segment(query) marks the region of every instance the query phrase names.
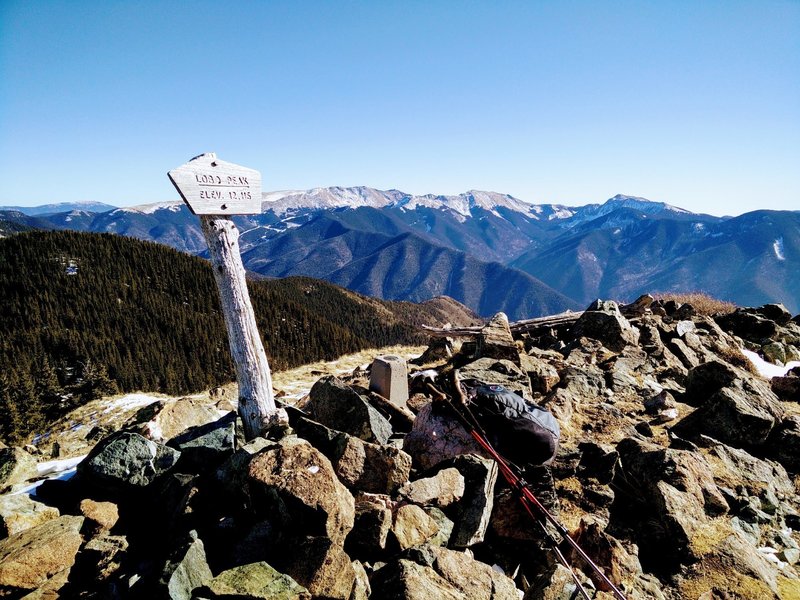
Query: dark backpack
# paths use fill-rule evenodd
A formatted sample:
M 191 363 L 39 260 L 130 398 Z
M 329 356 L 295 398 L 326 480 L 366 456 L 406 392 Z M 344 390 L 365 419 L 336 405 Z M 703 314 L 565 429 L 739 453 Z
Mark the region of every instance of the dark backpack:
M 556 455 L 559 446 L 560 430 L 558 422 L 549 411 L 533 403 L 527 401 L 515 393 L 499 385 L 480 384 L 474 387 L 467 387 L 467 397 L 471 404 L 473 411 L 483 427 L 497 451 L 507 459 L 520 466 L 549 464 Z

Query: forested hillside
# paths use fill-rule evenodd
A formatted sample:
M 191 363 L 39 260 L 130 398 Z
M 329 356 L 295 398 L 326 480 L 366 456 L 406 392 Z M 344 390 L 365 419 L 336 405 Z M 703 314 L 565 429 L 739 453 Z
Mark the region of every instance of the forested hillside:
M 0 326 L 0 437 L 7 439 L 26 435 L 70 407 L 107 392 L 139 390 L 160 391 L 173 394 L 199 390 L 232 380 L 234 376 L 212 273 L 207 262 L 160 245 L 109 234 L 91 234 L 63 231 L 22 233 L 0 240 L 0 305 L 4 308 Z M 435 300 L 420 305 L 371 299 L 311 278 L 250 281 L 250 290 L 262 338 L 273 369 L 286 368 L 367 348 L 399 343 L 421 342 L 414 325 L 421 323 L 465 322 L 472 317 L 455 302 Z

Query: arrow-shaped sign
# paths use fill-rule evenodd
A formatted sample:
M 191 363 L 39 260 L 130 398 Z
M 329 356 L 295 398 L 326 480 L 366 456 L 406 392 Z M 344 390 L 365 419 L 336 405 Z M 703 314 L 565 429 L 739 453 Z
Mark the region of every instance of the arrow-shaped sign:
M 216 159 L 215 153 L 206 153 L 198 156 L 181 166 L 168 172 L 169 178 L 191 211 L 197 215 L 228 215 L 261 213 L 262 194 L 261 189 L 261 175 L 259 171 Z

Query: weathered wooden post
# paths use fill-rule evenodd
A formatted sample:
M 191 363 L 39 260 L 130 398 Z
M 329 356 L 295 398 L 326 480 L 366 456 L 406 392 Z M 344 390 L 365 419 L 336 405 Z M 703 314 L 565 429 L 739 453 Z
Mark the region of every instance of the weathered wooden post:
M 208 245 L 215 278 L 218 287 L 239 389 L 239 412 L 244 424 L 246 439 L 253 439 L 274 424 L 286 420 L 285 410 L 277 410 L 273 395 L 270 368 L 259 334 L 246 283 L 245 271 L 241 259 L 238 241 L 239 232 L 229 215 L 261 213 L 261 174 L 255 170 L 218 160 L 213 152 L 197 156 L 167 175 L 192 212 L 200 217 L 203 232 Z

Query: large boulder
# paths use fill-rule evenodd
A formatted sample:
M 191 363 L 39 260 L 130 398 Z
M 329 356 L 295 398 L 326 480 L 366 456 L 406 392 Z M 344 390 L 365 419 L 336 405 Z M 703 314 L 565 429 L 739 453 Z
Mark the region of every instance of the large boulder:
M 77 467 L 77 472 L 81 479 L 98 488 L 116 493 L 134 490 L 143 488 L 171 470 L 176 464 L 180 456 L 180 452 L 135 433 L 121 432 L 103 439 Z
M 603 301 L 597 300 L 587 308 L 572 328 L 572 334 L 577 338 L 583 336 L 600 341 L 605 347 L 615 351 L 621 351 L 628 345 L 637 345 L 639 340 L 639 331 L 630 324 L 620 312 L 617 303 L 610 301 Z
M 477 357 L 509 360 L 519 366 L 520 362 L 519 350 L 512 336 L 509 324 L 508 317 L 501 312 L 493 316 L 481 330 L 477 338 Z
M 160 400 L 142 408 L 125 424 L 123 428 L 140 434 L 147 438 L 157 442 L 165 442 L 177 436 L 190 428 L 207 424 L 219 420 L 219 413 L 214 406 L 210 406 L 207 401 L 200 398 L 187 397 L 176 400 Z
M 685 396 L 685 401 L 691 405 L 698 406 L 720 390 L 731 385 L 741 376 L 740 372 L 728 363 L 718 360 L 714 360 L 697 365 L 688 372 Z
M 448 510 L 454 519 L 454 526 L 449 543 L 456 548 L 465 548 L 484 541 L 494 504 L 494 490 L 498 472 L 497 464 L 494 460 L 473 454 L 459 455 L 452 460 L 439 464 L 444 467 L 453 466 L 463 475 L 465 483 L 464 493 L 461 500 Z
M 341 431 L 368 442 L 386 444 L 392 433 L 391 424 L 354 389 L 335 377 L 329 375 L 317 381 L 311 389 L 310 394 L 309 410 L 315 420 L 334 430 Z
M 298 541 L 288 550 L 286 560 L 276 563 L 278 567 L 307 589 L 316 600 L 348 600 L 353 588 L 356 574 L 349 556 L 345 552 L 340 544 L 335 543 L 327 537 L 318 537 L 310 536 Z
M 774 303 L 772 304 L 767 304 L 753 309 L 749 309 L 752 313 L 763 316 L 765 318 L 775 322 L 779 325 L 785 325 L 792 320 L 792 315 L 783 304 Z
M 715 483 L 712 469 L 700 454 L 684 450 L 666 449 L 658 445 L 631 437 L 622 440 L 616 447 L 621 460 L 620 474 L 623 481 L 636 482 L 638 495 L 648 505 L 648 515 L 655 526 L 641 527 L 636 531 L 641 548 L 652 554 L 658 548 L 666 569 L 696 558 L 691 543 L 697 533 L 710 517 L 717 516 L 728 511 L 728 504 Z
M 461 499 L 465 490 L 465 479 L 456 468 L 447 468 L 440 471 L 433 476 L 416 480 L 405 485 L 399 492 L 400 496 L 413 503 L 422 506 L 446 507 Z
M 208 565 L 204 546 L 202 541 L 197 536 L 196 532 L 192 531 L 187 539 L 173 552 L 162 571 L 159 583 L 159 589 L 162 590 L 163 595 L 171 600 L 191 600 L 193 590 L 210 581 L 213 575 Z
M 303 417 L 293 418 L 292 425 L 298 435 L 307 440 L 329 459 L 340 481 L 353 491 L 359 491 L 371 493 L 392 493 L 408 480 L 411 468 L 412 460 L 408 454 L 394 446 L 373 444 L 345 433 L 336 431 Z
M 792 416 L 783 421 L 771 434 L 768 443 L 768 449 L 772 457 L 790 471 L 794 473 L 800 473 L 800 416 Z
M 507 359 L 485 358 L 480 358 L 462 367 L 459 371 L 462 380 L 476 380 L 484 384 L 493 384 L 500 385 L 528 399 L 532 398 L 530 378 L 526 372 L 513 362 Z
M 60 516 L 58 509 L 34 500 L 27 494 L 0 495 L 0 538 L 8 537 Z
M 477 600 L 519 600 L 519 594 L 513 580 L 496 571 L 488 565 L 474 559 L 466 553 L 442 548 L 435 548 L 431 550 L 435 560 L 432 568 L 446 581 L 463 594 L 465 598 Z
M 179 464 L 179 469 L 194 472 L 206 471 L 215 468 L 234 453 L 237 444 L 236 433 L 236 413 L 231 413 L 213 422 L 191 427 L 170 440 L 167 445 L 181 451 L 181 456 Z
M 776 334 L 778 329 L 775 322 L 761 315 L 751 313 L 744 309 L 738 309 L 734 312 L 729 314 L 716 317 L 717 323 L 725 330 L 737 336 L 749 341 L 760 344 L 764 341 L 770 339 Z
M 800 402 L 800 376 L 789 375 L 791 376 L 773 377 L 770 382 L 772 391 L 782 400 L 785 401 Z
M 247 481 L 255 513 L 279 521 L 280 529 L 293 535 L 327 536 L 335 543 L 341 544 L 353 526 L 355 513 L 353 496 L 337 478 L 330 461 L 319 451 L 304 440 L 296 438 L 284 438 L 274 447 L 268 447 L 253 457 L 248 466 Z
M 559 383 L 560 377 L 556 368 L 548 362 L 534 356 L 523 354 L 520 357 L 521 368 L 528 374 L 531 389 L 535 393 L 547 394 Z
M 0 593 L 12 597 L 21 597 L 24 593 L 36 590 L 60 574 L 69 573 L 82 542 L 80 531 L 83 524 L 83 517 L 61 516 L 0 541 Z
M 33 456 L 21 448 L 15 447 L 8 447 L 0 449 L 0 488 L 24 482 L 37 476 L 37 461 Z
M 754 394 L 749 394 L 743 389 L 736 387 L 726 387 L 715 393 L 700 406 L 676 424 L 674 430 L 678 435 L 692 437 L 702 434 L 706 434 L 732 446 L 741 447 L 752 447 L 761 445 L 765 442 L 776 423 L 775 411 L 768 399 Z
M 439 527 L 433 518 L 428 515 L 421 507 L 411 504 L 399 506 L 393 516 L 393 523 L 390 531 L 393 535 L 401 551 L 424 544 L 439 532 Z
M 354 526 L 347 539 L 347 548 L 353 548 L 357 555 L 369 556 L 378 554 L 386 548 L 386 544 L 393 520 L 392 511 L 389 507 L 390 503 L 388 496 L 363 495 L 358 497 L 355 504 L 355 517 Z
M 222 572 L 196 591 L 195 597 L 199 600 L 228 600 L 232 599 L 243 600 L 311 600 L 311 594 L 303 587 L 290 577 L 277 571 L 264 561 L 238 566 Z
M 485 452 L 468 432 L 464 428 L 453 414 L 450 409 L 436 403 L 431 403 L 422 407 L 415 420 L 412 430 L 404 439 L 403 448 L 412 458 L 417 466 L 425 471 L 444 460 L 450 459 L 462 454 L 475 454 L 486 456 Z
M 373 590 L 381 590 L 381 600 L 466 600 L 466 596 L 441 576 L 432 567 L 420 565 L 407 559 L 401 559 L 384 566 L 375 573 L 371 582 Z

